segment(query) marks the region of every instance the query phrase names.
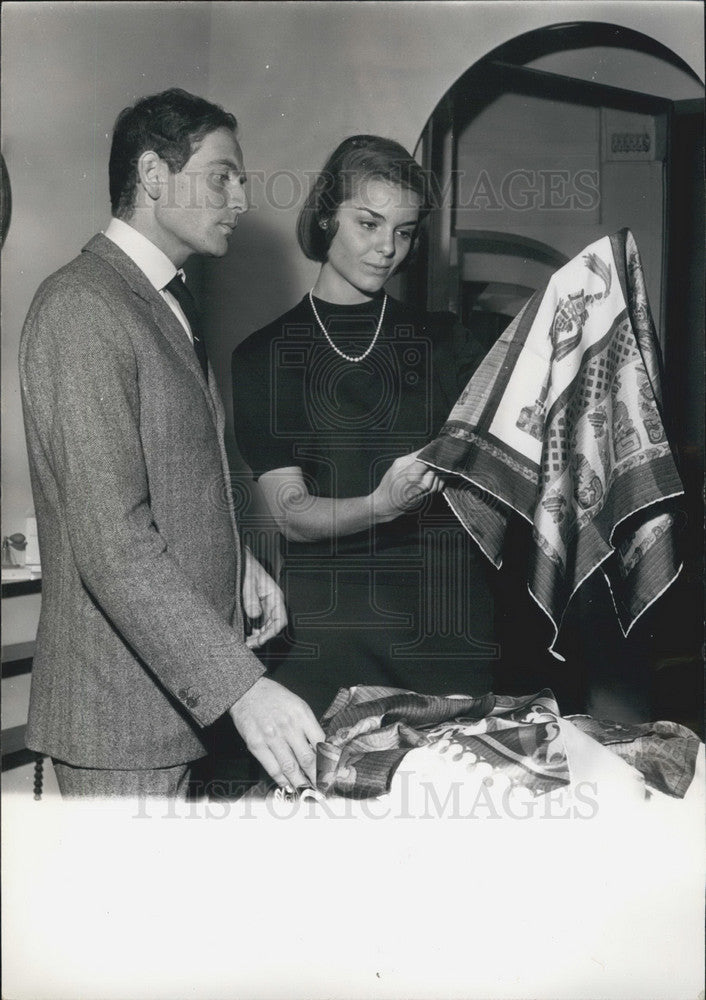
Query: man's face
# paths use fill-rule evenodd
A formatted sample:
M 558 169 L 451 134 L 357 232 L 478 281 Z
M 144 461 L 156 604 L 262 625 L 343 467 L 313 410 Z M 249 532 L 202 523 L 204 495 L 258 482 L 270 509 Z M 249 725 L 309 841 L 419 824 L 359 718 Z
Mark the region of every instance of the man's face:
M 176 174 L 167 171 L 162 192 L 155 203 L 154 220 L 156 230 L 152 238 L 178 267 L 193 253 L 221 257 L 227 252 L 229 238 L 237 224 L 238 216 L 248 210 L 248 201 L 244 186 L 246 182 L 241 149 L 232 132 L 222 127 L 206 135 L 182 169 Z

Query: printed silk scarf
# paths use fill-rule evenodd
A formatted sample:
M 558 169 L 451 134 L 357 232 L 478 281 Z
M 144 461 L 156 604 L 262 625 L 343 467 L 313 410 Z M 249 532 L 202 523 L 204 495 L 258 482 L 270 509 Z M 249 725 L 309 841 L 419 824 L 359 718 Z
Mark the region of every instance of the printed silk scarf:
M 317 788 L 320 792 L 362 798 L 379 795 L 387 791 L 394 772 L 411 749 L 442 742 L 452 755 L 456 752 L 469 753 L 503 771 L 516 783 L 539 795 L 568 784 L 570 779 L 563 738 L 557 721 L 558 707 L 551 691 L 547 688 L 535 695 L 514 698 L 489 694 L 480 697 L 423 695 L 400 689 L 361 685 L 341 690 L 321 720 L 327 739 L 317 747 Z
M 513 787 L 525 789 L 536 797 L 570 785 L 570 769 L 556 699 L 548 688 L 535 694 L 514 697 L 488 694 L 481 697 L 424 695 L 400 689 L 362 685 L 341 689 L 321 720 L 327 738 L 317 746 L 317 792 L 363 799 L 388 793 L 395 772 L 408 753 L 416 747 L 434 747 L 451 761 L 456 759 L 490 765 L 493 774 L 503 775 Z M 600 721 L 587 716 L 567 716 L 567 720 L 597 742 L 610 749 L 643 775 L 649 785 L 671 796 L 682 799 L 693 780 L 700 741 L 689 729 L 671 721 L 630 725 Z
M 629 229 L 594 243 L 554 274 L 545 291 L 536 293 L 497 341 L 466 387 L 437 438 L 418 457 L 435 469 L 461 477 L 447 486 L 443 494 L 460 521 L 494 565 L 500 568 L 505 530 L 513 509 L 532 525 L 534 542 L 528 582 L 530 593 L 552 622 L 554 634 L 550 650 L 558 659 L 564 659 L 554 648 L 564 613 L 575 590 L 600 565 L 609 584 L 621 629 L 626 636 L 637 619 L 671 584 L 680 571 L 673 538 L 673 517 L 664 502 L 684 492 L 662 423 L 658 349 L 638 250 Z

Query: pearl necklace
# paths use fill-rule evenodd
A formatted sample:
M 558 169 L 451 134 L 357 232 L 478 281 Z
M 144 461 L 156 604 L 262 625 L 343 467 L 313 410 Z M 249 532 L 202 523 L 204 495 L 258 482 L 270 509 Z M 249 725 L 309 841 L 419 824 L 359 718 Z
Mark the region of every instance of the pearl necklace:
M 348 355 L 339 349 L 333 342 L 317 311 L 313 297 L 313 288 L 309 293 L 309 299 L 313 312 L 318 324 L 332 349 L 341 357 L 350 362 L 357 363 L 367 357 L 374 347 L 381 330 L 387 301 L 387 295 L 385 292 L 382 308 L 376 330 L 372 341 L 364 353 L 356 357 Z

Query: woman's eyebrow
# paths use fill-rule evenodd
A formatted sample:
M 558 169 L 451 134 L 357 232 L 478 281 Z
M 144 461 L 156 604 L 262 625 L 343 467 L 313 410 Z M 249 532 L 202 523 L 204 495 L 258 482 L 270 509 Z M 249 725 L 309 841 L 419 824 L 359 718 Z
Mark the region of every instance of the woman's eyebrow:
M 376 219 L 384 221 L 387 220 L 385 216 L 363 205 L 354 205 L 353 207 L 357 210 L 366 212 Z M 406 226 L 416 226 L 419 220 L 415 219 L 407 221 L 398 224 L 398 228 Z

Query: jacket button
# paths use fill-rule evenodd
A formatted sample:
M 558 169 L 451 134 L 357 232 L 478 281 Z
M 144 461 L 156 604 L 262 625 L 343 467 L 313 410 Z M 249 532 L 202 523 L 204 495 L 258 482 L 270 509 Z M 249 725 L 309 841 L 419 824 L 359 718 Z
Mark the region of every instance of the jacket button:
M 196 707 L 199 704 L 200 694 L 197 690 L 191 687 L 183 688 L 178 691 L 178 697 L 185 703 L 187 707 L 192 708 Z

